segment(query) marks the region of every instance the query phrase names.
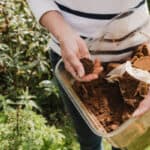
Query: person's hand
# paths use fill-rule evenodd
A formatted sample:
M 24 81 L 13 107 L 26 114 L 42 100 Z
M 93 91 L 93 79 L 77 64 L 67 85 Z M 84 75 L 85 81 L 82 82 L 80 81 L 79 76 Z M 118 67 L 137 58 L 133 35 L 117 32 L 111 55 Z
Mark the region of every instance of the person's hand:
M 145 98 L 140 104 L 139 106 L 133 114 L 134 117 L 137 117 L 142 115 L 146 112 L 150 110 L 150 88 L 148 94 Z
M 83 82 L 87 82 L 92 80 L 98 78 L 99 74 L 103 71 L 103 67 L 102 67 L 100 62 L 99 59 L 95 59 L 94 63 L 93 61 L 94 65 L 93 72 L 84 76 L 83 77 L 78 79 L 79 80 Z M 94 75 L 95 78 L 93 78 Z
M 95 79 L 98 78 L 99 73 L 102 71 L 102 68 L 100 64 L 99 60 L 95 60 L 94 65 L 94 69 L 93 73 L 86 75 L 85 74 L 83 66 L 81 62 L 80 61 L 81 58 L 89 58 L 90 60 L 90 55 L 86 45 L 83 39 L 81 38 L 77 35 L 73 34 L 73 35 L 67 37 L 70 39 L 65 40 L 62 42 L 61 43 L 61 50 L 62 56 L 65 66 L 66 70 L 71 73 L 71 74 L 76 80 L 84 82 L 87 82 Z
M 94 70 L 93 73 L 89 74 L 90 75 L 85 75 L 84 69 L 83 66 L 80 61 L 81 58 L 89 58 L 90 60 L 90 55 L 86 45 L 83 39 L 78 35 L 74 33 L 67 35 L 65 35 L 65 38 L 61 41 L 60 42 L 61 52 L 65 67 L 66 70 L 71 73 L 71 74 L 76 80 L 83 81 L 90 81 L 95 79 L 98 78 L 98 74 L 101 72 L 102 68 L 98 60 L 95 60 L 94 66 Z
M 98 74 L 102 68 L 101 69 L 96 61 L 95 65 L 95 69 L 93 73 L 87 76 L 85 76 L 84 69 L 80 61 L 80 59 L 84 57 L 86 58 L 90 58 L 90 56 L 86 45 L 83 39 L 81 38 L 80 37 L 65 20 L 61 13 L 57 11 L 49 11 L 42 16 L 40 20 L 40 23 L 48 29 L 51 34 L 53 34 L 59 42 L 60 44 L 62 57 L 65 65 L 66 70 L 71 73 L 74 78 L 78 80 L 85 81 L 89 81 L 97 78 L 98 76 Z

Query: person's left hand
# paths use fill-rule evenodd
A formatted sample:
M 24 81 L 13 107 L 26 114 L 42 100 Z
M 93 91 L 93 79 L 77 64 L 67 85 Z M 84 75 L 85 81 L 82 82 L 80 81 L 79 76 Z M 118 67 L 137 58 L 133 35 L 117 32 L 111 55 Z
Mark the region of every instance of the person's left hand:
M 137 117 L 142 115 L 146 112 L 150 110 L 150 88 L 148 94 L 140 104 L 139 106 L 133 114 L 134 117 Z

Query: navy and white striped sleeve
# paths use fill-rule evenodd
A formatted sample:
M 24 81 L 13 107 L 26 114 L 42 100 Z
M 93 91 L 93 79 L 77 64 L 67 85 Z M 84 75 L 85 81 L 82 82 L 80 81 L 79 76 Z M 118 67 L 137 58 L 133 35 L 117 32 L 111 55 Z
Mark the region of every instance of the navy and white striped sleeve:
M 27 0 L 28 3 L 33 13 L 37 20 L 38 21 L 39 21 L 43 14 L 49 11 L 51 11 L 55 10 L 59 11 L 59 9 L 57 5 L 55 4 L 53 0 Z

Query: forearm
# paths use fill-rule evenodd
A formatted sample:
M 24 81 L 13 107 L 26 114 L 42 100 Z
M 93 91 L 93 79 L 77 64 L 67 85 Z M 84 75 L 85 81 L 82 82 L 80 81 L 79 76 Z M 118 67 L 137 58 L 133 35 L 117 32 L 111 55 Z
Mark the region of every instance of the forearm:
M 81 78 L 80 81 L 89 81 L 97 78 L 101 68 L 97 71 L 94 73 L 84 77 L 84 69 L 80 61 L 80 58 L 84 58 L 84 57 L 88 58 L 90 57 L 89 54 L 87 47 L 83 39 L 81 39 L 79 35 L 76 34 L 76 33 L 71 27 L 64 19 L 62 15 L 57 11 L 50 11 L 42 15 L 40 22 L 40 23 L 48 29 L 57 39 L 60 43 L 61 53 L 62 59 L 63 59 L 66 70 L 72 74 L 72 76 L 78 80 L 79 80 L 79 76 Z
M 63 41 L 67 39 L 67 38 L 71 36 L 75 33 L 69 24 L 67 24 L 62 15 L 57 11 L 50 11 L 46 13 L 41 17 L 40 22 L 42 25 L 48 29 L 48 31 L 54 35 L 58 41 Z

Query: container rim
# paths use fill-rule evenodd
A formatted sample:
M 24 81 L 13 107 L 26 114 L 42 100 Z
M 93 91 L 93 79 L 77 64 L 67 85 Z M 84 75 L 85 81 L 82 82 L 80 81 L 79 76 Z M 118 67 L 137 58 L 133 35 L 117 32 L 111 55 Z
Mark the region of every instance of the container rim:
M 99 136 L 101 136 L 105 138 L 110 138 L 114 136 L 119 134 L 119 133 L 123 132 L 124 129 L 128 128 L 129 124 L 130 125 L 137 120 L 137 117 L 132 117 L 119 126 L 116 130 L 113 131 L 108 133 L 109 132 L 106 132 L 105 128 L 102 134 L 102 129 L 100 133 L 100 130 L 94 129 L 96 128 L 95 125 L 94 126 L 89 118 L 88 119 L 86 114 L 87 113 L 83 112 L 84 111 L 80 109 L 78 104 L 73 100 L 74 98 L 72 97 L 70 92 L 69 91 L 62 82 L 60 72 L 59 74 L 59 69 L 62 64 L 63 66 L 63 61 L 61 58 L 56 65 L 55 70 L 54 68 L 54 72 L 58 81 L 59 81 L 61 85 L 70 99 L 73 104 L 84 120 L 89 127 L 93 132 L 94 133 Z M 75 92 L 74 92 L 77 99 L 79 99 L 81 102 L 82 104 L 82 102 Z

